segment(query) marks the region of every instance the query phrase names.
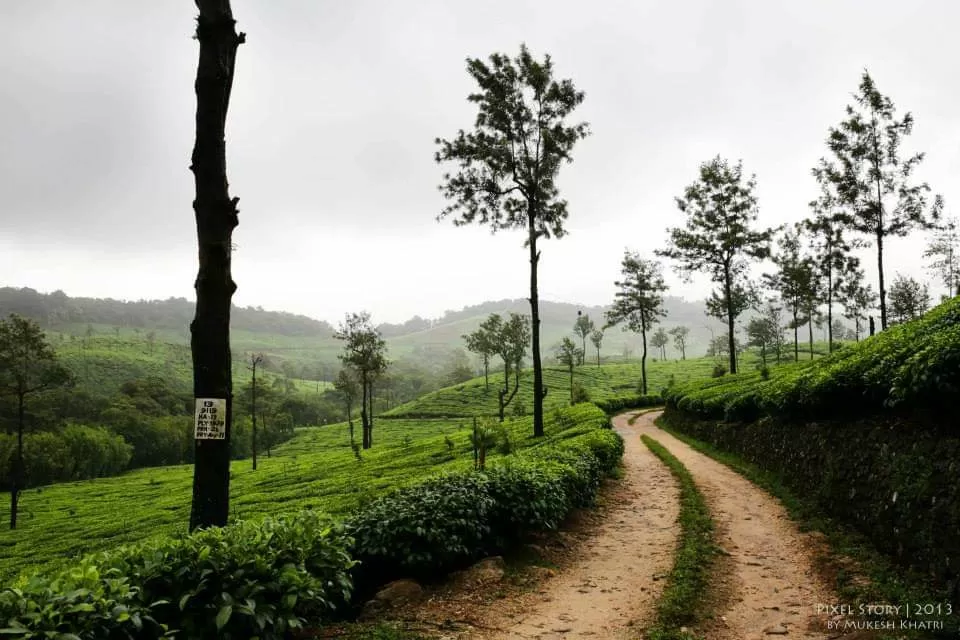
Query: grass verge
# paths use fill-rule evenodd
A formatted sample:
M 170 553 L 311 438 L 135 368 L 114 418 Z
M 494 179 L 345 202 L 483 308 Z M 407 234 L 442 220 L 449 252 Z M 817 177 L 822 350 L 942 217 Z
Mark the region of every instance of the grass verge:
M 643 636 L 649 640 L 688 640 L 696 637 L 686 628 L 705 618 L 708 613 L 704 610 L 705 598 L 709 585 L 710 570 L 717 552 L 713 536 L 714 526 L 707 506 L 691 475 L 679 460 L 657 441 L 643 434 L 641 440 L 670 470 L 677 479 L 680 486 L 680 506 L 679 521 L 681 528 L 678 547 L 671 572 L 659 602 L 656 622 Z
M 709 444 L 690 437 L 672 427 L 663 418 L 657 418 L 657 426 L 699 452 L 727 466 L 777 498 L 784 506 L 801 531 L 816 531 L 824 536 L 828 547 L 816 560 L 819 568 L 831 581 L 842 602 L 853 602 L 854 606 L 886 603 L 911 606 L 911 610 L 928 605 L 937 606 L 942 600 L 926 587 L 919 576 L 905 574 L 904 569 L 896 566 L 885 556 L 877 551 L 866 538 L 826 515 L 811 500 L 804 500 L 785 485 L 779 476 Z M 955 614 L 937 619 L 943 622 L 943 629 L 923 630 L 901 630 L 896 634 L 876 636 L 880 640 L 960 638 L 960 617 Z

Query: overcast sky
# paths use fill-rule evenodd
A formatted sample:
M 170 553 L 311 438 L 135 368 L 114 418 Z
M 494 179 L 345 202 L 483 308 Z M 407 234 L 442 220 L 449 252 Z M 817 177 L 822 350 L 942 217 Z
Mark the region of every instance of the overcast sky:
M 442 171 L 433 161 L 434 140 L 472 125 L 476 109 L 464 99 L 474 88 L 465 70 L 465 58 L 516 52 L 524 41 L 537 56 L 550 52 L 558 77 L 571 78 L 587 97 L 575 116 L 589 122 L 593 135 L 576 146 L 573 164 L 562 167 L 559 184 L 570 205 L 569 236 L 542 246 L 541 294 L 544 299 L 590 304 L 609 302 L 624 247 L 647 254 L 664 245 L 667 227 L 683 223 L 673 200 L 697 176 L 698 164 L 719 153 L 757 174 L 761 224 L 768 226 L 802 219 L 817 189 L 809 170 L 825 152 L 826 129 L 840 120 L 865 67 L 900 109 L 914 112 L 916 126 L 904 149 L 928 153 L 917 174 L 945 197 L 948 213 L 960 202 L 960 53 L 955 34 L 960 7 L 954 0 L 777 2 L 771 1 L 603 2 L 540 1 L 232 0 L 238 28 L 249 35 L 239 54 L 226 132 L 231 194 L 240 198 L 240 224 L 235 233 L 235 302 L 338 321 L 346 311 L 368 309 L 377 321 L 402 321 L 415 313 L 430 316 L 488 299 L 527 297 L 528 269 L 521 231 L 497 234 L 434 220 L 444 203 L 437 189 Z M 196 257 L 192 174 L 187 170 L 193 141 L 197 43 L 191 39 L 195 10 L 191 2 L 123 0 L 0 0 L 0 284 L 119 299 L 193 297 Z M 888 280 L 898 271 L 924 278 L 922 236 L 890 243 Z M 692 300 L 709 292 L 709 281 L 684 284 L 671 275 L 672 292 Z

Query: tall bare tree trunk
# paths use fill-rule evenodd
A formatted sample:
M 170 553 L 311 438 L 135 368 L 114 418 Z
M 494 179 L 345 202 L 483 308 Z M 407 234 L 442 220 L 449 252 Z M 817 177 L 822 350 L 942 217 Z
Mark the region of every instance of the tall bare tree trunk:
M 645 323 L 641 323 L 642 345 L 641 372 L 642 379 L 641 381 L 642 389 L 642 395 L 647 395 L 648 388 L 647 383 L 646 365 L 647 349 L 646 328 Z
M 199 269 L 195 285 L 197 298 L 195 317 L 190 326 L 195 398 L 225 398 L 225 438 L 216 440 L 195 439 L 195 459 L 190 529 L 227 525 L 229 510 L 229 473 L 232 418 L 232 397 L 231 354 L 229 345 L 231 300 L 236 287 L 231 274 L 232 231 L 238 223 L 237 198 L 230 199 L 225 164 L 225 125 L 233 79 L 237 47 L 245 41 L 245 34 L 236 32 L 229 0 L 195 0 L 199 11 L 196 34 L 200 47 L 195 88 L 197 97 L 196 136 L 191 168 L 195 179 L 196 198 L 194 204 L 199 250 Z
M 24 393 L 18 393 L 18 418 L 17 441 L 17 453 L 15 463 L 15 468 L 12 475 L 11 498 L 10 525 L 11 530 L 16 528 L 17 522 L 19 494 L 24 485 L 23 437 L 24 425 Z
M 540 349 L 540 325 L 537 272 L 540 255 L 536 248 L 536 230 L 534 224 L 534 219 L 532 212 L 528 215 L 529 221 L 530 279 L 530 285 L 532 356 L 534 378 L 533 409 L 533 421 L 534 437 L 544 436 L 543 409 L 543 401 L 544 397 L 542 367 Z

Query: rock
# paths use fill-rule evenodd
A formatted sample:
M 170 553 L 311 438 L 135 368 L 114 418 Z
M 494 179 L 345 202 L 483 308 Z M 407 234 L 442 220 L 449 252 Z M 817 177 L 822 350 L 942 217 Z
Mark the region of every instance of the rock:
M 498 582 L 503 579 L 505 572 L 505 564 L 502 556 L 495 556 L 482 559 L 464 572 L 462 579 L 468 583 L 477 583 Z
M 359 616 L 361 620 L 374 618 L 380 615 L 385 611 L 418 601 L 423 596 L 423 588 L 413 580 L 397 580 L 387 584 L 375 595 L 373 599 L 365 603 Z
M 780 625 L 776 625 L 764 629 L 764 633 L 768 635 L 788 635 L 788 630 L 784 626 Z

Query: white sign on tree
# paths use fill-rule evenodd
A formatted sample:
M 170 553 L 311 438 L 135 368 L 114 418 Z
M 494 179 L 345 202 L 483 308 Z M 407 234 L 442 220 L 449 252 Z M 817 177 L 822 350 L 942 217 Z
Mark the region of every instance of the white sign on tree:
M 207 439 L 225 439 L 226 411 L 226 399 L 216 398 L 196 398 L 195 432 L 194 436 L 196 440 Z

